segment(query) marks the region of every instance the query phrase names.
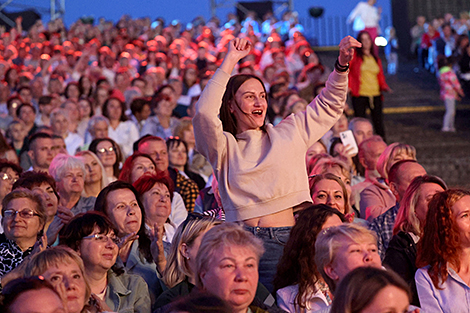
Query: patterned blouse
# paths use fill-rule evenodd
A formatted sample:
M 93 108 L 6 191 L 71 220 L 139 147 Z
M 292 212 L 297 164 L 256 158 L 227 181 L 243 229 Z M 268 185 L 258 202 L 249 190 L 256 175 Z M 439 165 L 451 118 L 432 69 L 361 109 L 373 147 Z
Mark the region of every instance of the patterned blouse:
M 0 279 L 4 275 L 8 273 L 22 263 L 25 258 L 31 254 L 33 247 L 29 248 L 23 252 L 15 242 L 11 240 L 7 239 L 5 241 L 0 243 Z

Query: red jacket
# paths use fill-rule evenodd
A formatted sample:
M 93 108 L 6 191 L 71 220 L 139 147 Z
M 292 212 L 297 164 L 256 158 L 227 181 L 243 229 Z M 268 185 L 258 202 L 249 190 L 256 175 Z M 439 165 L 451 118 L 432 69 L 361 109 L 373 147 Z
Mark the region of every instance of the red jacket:
M 356 55 L 350 63 L 349 66 L 349 88 L 351 92 L 351 95 L 355 97 L 359 97 L 360 81 L 360 74 L 361 70 L 360 69 L 363 62 L 362 58 Z M 381 61 L 379 57 L 377 60 L 379 68 L 378 80 L 379 86 L 380 91 L 385 91 L 389 90 L 389 86 L 386 83 Z

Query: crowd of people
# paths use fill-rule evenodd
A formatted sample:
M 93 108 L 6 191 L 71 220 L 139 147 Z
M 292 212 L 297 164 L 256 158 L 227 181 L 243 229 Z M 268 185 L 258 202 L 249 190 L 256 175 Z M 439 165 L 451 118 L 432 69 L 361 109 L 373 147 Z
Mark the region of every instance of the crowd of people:
M 465 97 L 470 98 L 470 45 L 469 41 L 470 31 L 470 12 L 463 11 L 458 18 L 449 13 L 444 14 L 444 16 L 439 18 L 435 18 L 428 24 L 424 16 L 418 16 L 415 24 L 410 31 L 412 39 L 412 43 L 410 48 L 412 53 L 417 55 L 420 67 L 428 70 L 437 75 L 440 85 L 440 95 L 445 104 L 446 111 L 443 121 L 442 131 L 447 132 L 456 132 L 454 123 L 456 111 L 456 102 Z
M 469 287 L 470 221 L 470 191 L 448 188 L 441 178 L 429 175 L 420 163 L 414 147 L 401 142 L 386 144 L 382 113 L 382 92 L 389 91 L 372 36 L 367 30 L 341 40 L 334 69 L 323 65 L 305 38 L 293 12 L 279 22 L 269 15 L 260 26 L 252 12 L 240 23 L 233 14 L 224 25 L 214 17 L 207 24 L 199 17 L 184 29 L 178 21 L 121 18 L 116 24 L 101 19 L 97 25 L 81 19 L 66 29 L 60 19 L 23 31 L 20 18 L 15 28 L 1 34 L 0 61 L 0 194 L 2 219 L 0 241 L 1 312 L 254 312 L 420 312 L 468 312 L 470 308 L 465 299 Z M 357 152 L 340 138 L 350 131 L 357 146 Z M 346 116 L 348 91 L 351 95 L 355 118 Z M 371 108 L 371 119 L 367 118 L 366 108 Z

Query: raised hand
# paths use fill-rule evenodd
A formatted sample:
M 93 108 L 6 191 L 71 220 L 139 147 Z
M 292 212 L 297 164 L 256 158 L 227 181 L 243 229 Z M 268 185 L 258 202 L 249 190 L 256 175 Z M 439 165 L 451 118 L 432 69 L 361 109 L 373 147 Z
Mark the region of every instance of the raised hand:
M 134 232 L 127 235 L 122 238 L 121 239 L 118 244 L 117 243 L 119 249 L 121 249 L 125 246 L 130 242 L 134 242 L 133 241 L 138 239 L 139 237 L 139 235 L 137 235 L 137 232 Z
M 355 48 L 359 48 L 363 45 L 351 36 L 347 36 L 340 41 L 339 48 L 340 53 L 339 56 L 338 61 L 340 65 L 345 66 L 353 59 L 355 51 Z
M 151 242 L 151 253 L 155 263 L 157 266 L 157 270 L 162 273 L 166 266 L 166 259 L 164 254 L 163 237 L 164 229 L 163 225 L 158 225 L 160 224 L 155 223 L 150 236 Z
M 223 62 L 219 68 L 229 74 L 233 71 L 234 66 L 236 65 L 238 61 L 247 56 L 250 52 L 253 46 L 249 40 L 242 38 L 235 38 L 229 42 L 228 47 L 228 52 Z

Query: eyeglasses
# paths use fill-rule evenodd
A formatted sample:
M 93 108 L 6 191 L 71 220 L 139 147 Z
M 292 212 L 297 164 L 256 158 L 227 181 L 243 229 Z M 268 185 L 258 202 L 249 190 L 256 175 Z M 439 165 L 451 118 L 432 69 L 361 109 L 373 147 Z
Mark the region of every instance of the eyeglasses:
M 7 173 L 3 173 L 3 176 L 2 173 L 0 173 L 1 176 L 0 176 L 3 181 L 7 181 L 11 183 L 12 184 L 13 184 L 19 179 L 15 177 L 15 178 L 11 176 L 11 175 Z
M 34 217 L 35 216 L 40 216 L 32 210 L 27 210 L 27 209 L 20 211 L 15 210 L 11 209 L 8 209 L 3 212 L 4 219 L 5 218 L 14 218 L 16 215 L 17 214 L 22 218 L 29 219 Z
M 111 153 L 115 150 L 114 149 L 113 147 L 108 147 L 110 148 L 102 148 L 97 150 L 97 152 L 103 154 L 107 152 Z
M 120 239 L 118 237 L 114 236 L 110 237 L 106 235 L 102 234 L 93 234 L 95 235 L 90 235 L 82 238 L 85 239 L 93 239 L 94 237 L 95 241 L 96 241 L 104 243 L 107 243 L 109 239 L 114 243 L 116 244 L 116 245 L 120 243 Z

